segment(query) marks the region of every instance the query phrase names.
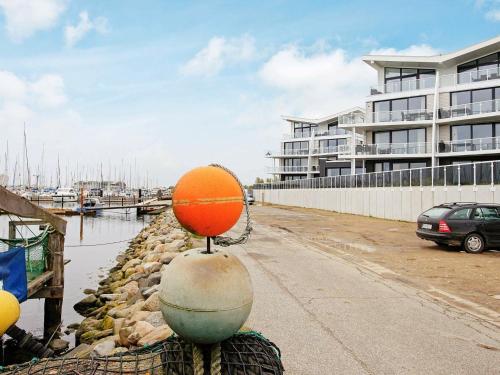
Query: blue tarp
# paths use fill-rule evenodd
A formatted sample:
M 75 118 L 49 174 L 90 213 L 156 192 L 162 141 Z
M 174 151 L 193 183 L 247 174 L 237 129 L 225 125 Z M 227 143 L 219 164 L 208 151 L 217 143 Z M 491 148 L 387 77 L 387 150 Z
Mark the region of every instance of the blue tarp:
M 9 292 L 16 296 L 19 302 L 24 302 L 27 298 L 27 285 L 26 266 L 25 251 L 24 247 L 14 247 L 5 252 L 0 252 L 0 288 Z

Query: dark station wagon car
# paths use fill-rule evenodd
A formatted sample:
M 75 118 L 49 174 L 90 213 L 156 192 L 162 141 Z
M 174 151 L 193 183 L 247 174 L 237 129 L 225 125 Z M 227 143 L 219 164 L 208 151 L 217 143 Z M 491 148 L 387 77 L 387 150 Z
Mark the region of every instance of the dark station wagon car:
M 439 245 L 452 245 L 462 246 L 464 250 L 470 253 L 480 253 L 487 248 L 500 248 L 500 205 L 494 204 L 464 203 L 449 203 L 436 206 L 426 211 L 419 216 L 417 222 L 417 229 L 416 233 L 419 238 L 432 241 Z

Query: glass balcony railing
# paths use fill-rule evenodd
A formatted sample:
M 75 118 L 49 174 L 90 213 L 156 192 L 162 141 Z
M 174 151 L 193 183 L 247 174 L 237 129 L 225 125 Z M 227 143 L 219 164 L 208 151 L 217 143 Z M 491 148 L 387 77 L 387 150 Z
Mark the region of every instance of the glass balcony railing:
M 453 74 L 444 75 L 440 77 L 440 87 L 453 86 L 463 84 L 485 81 L 491 80 L 500 79 L 500 68 L 496 67 L 494 68 L 477 70 L 464 72 Z
M 289 139 L 306 138 L 317 137 L 331 136 L 344 135 L 348 136 L 351 135 L 351 131 L 341 128 L 334 128 L 336 129 L 332 129 L 323 131 L 303 132 L 299 132 L 291 134 L 284 134 L 282 138 L 286 140 Z
M 494 137 L 478 138 L 462 140 L 443 141 L 439 142 L 438 147 L 438 152 L 441 153 L 467 152 L 474 151 L 487 151 L 500 150 L 500 136 L 498 137 Z
M 269 169 L 269 173 L 307 173 L 308 171 L 308 167 L 306 166 L 280 166 L 276 167 L 270 167 Z
M 365 122 L 365 118 L 364 114 L 360 114 L 356 113 L 358 114 L 349 114 L 343 115 L 339 117 L 339 124 L 344 125 L 352 125 L 356 124 L 363 123 Z
M 478 115 L 497 112 L 500 112 L 500 99 L 494 99 L 496 100 L 491 100 L 479 102 L 476 102 L 440 108 L 439 113 L 439 118 L 444 119 L 460 117 Z
M 407 155 L 411 154 L 413 155 L 426 154 L 431 153 L 431 143 L 427 142 L 417 142 L 413 143 L 390 143 L 368 144 L 359 144 L 355 146 L 355 154 L 358 155 Z
M 401 81 L 397 80 L 391 81 L 385 84 L 376 86 L 372 86 L 370 89 L 370 95 L 377 95 L 381 94 L 402 92 L 434 88 L 435 84 L 435 76 L 431 76 L 425 78 L 409 80 Z
M 404 122 L 425 121 L 433 119 L 433 112 L 429 110 L 425 109 L 420 109 L 416 110 L 387 111 L 374 112 L 370 113 L 369 118 L 371 121 L 371 123 L 386 122 Z
M 332 146 L 328 147 L 319 147 L 312 150 L 314 155 L 323 154 L 335 154 L 339 152 L 339 146 Z
M 266 156 L 268 157 L 285 156 L 307 156 L 309 153 L 309 149 L 294 149 L 290 150 L 286 150 L 270 151 L 266 152 Z

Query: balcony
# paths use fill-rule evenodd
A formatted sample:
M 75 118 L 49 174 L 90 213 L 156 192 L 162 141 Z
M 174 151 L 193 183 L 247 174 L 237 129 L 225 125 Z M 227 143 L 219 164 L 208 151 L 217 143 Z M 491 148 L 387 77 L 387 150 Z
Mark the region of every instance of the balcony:
M 395 81 L 384 84 L 383 85 L 373 86 L 370 89 L 370 95 L 377 95 L 382 94 L 403 92 L 419 90 L 428 89 L 434 88 L 435 84 L 435 76 L 412 80 L 402 81 Z
M 266 152 L 266 157 L 272 158 L 275 157 L 284 157 L 291 156 L 289 157 L 298 156 L 308 156 L 309 152 L 309 149 L 295 149 L 291 150 L 286 150 L 270 151 Z
M 268 173 L 275 174 L 299 173 L 303 174 L 308 173 L 319 173 L 319 166 L 315 165 L 313 166 L 312 166 L 310 170 L 309 170 L 307 166 L 286 166 L 268 167 Z
M 497 112 L 500 112 L 500 99 L 491 100 L 471 103 L 440 108 L 439 113 L 440 119 L 445 119 L 460 118 L 468 116 L 484 115 Z
M 440 154 L 447 153 L 454 153 L 475 152 L 479 153 L 483 152 L 487 153 L 493 151 L 500 151 L 500 136 L 498 137 L 477 138 L 464 140 L 443 141 L 439 142 L 438 147 L 438 151 Z
M 339 147 L 341 146 L 333 146 L 329 147 L 322 147 L 314 148 L 312 151 L 312 155 L 329 154 L 337 154 L 339 151 Z
M 283 135 L 282 139 L 286 140 L 293 139 L 305 138 L 318 137 L 337 136 L 341 135 L 350 136 L 351 132 L 345 129 L 341 128 L 336 128 L 338 129 L 331 129 L 327 131 L 317 132 L 313 131 L 313 132 L 300 133 L 294 134 L 283 134 Z
M 348 114 L 340 116 L 338 120 L 339 121 L 339 125 L 353 125 L 363 123 L 365 122 L 365 116 L 364 114 L 356 113 L 350 113 L 352 114 Z
M 500 79 L 500 68 L 492 68 L 488 69 L 484 69 L 476 71 L 471 71 L 453 74 L 444 75 L 440 77 L 440 87 L 455 86 L 455 85 L 466 84 L 485 81 Z
M 430 142 L 417 142 L 413 143 L 390 143 L 368 144 L 355 145 L 355 155 L 362 155 L 366 156 L 377 155 L 423 155 L 431 153 L 432 146 Z
M 391 111 L 387 111 L 373 112 L 369 114 L 368 118 L 371 123 L 390 122 L 410 122 L 425 121 L 429 121 L 433 119 L 433 113 L 431 110 L 423 109 L 416 110 L 409 110 Z

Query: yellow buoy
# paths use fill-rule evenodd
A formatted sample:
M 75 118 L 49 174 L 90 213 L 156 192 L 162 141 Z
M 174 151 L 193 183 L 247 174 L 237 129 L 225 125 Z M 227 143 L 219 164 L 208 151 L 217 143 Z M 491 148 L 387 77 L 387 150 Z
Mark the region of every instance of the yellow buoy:
M 2 336 L 10 327 L 16 323 L 19 318 L 20 314 L 20 306 L 18 301 L 16 297 L 12 294 L 4 290 L 0 290 L 0 336 Z

